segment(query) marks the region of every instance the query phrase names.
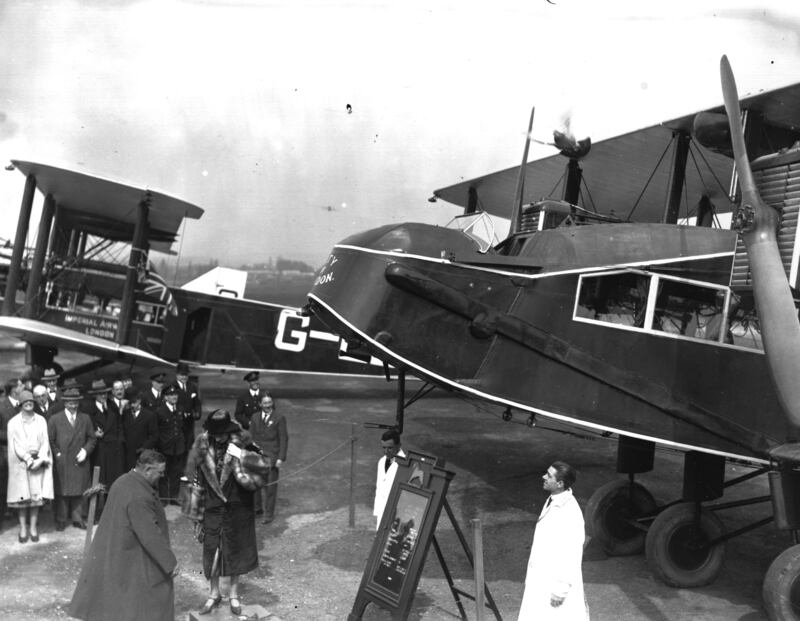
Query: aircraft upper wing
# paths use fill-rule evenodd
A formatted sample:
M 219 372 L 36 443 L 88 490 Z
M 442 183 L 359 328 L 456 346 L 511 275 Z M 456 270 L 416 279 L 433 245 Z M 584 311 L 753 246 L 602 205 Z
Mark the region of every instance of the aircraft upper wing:
M 3 315 L 0 319 L 0 332 L 19 339 L 31 344 L 47 347 L 62 347 L 104 359 L 150 365 L 156 364 L 168 366 L 173 363 L 135 347 L 116 344 L 108 340 L 50 324 L 40 321 Z
M 149 199 L 149 240 L 151 249 L 168 253 L 184 218 L 200 219 L 204 210 L 195 205 L 156 191 L 124 184 L 92 175 L 32 162 L 12 160 L 13 165 L 25 175 L 34 175 L 38 188 L 44 195 L 51 194 L 62 210 L 60 217 L 73 227 L 104 238 L 119 241 L 132 241 L 138 204 L 145 198 Z
M 683 130 L 691 133 L 696 114 L 690 114 L 656 125 L 593 143 L 589 154 L 580 161 L 585 186 L 581 190 L 581 205 L 587 209 L 624 218 L 629 217 L 634 221 L 657 222 L 662 220 L 671 181 L 671 153 L 669 149 L 673 131 Z M 800 83 L 788 86 L 742 98 L 742 107 L 759 112 L 764 118 L 764 127 L 758 151 L 766 154 L 800 139 Z M 733 166 L 733 159 L 702 147 L 694 139 L 686 167 L 685 195 L 691 202 L 681 208 L 681 217 L 705 194 L 712 200 L 718 213 L 730 212 L 733 207 L 727 195 Z M 512 212 L 520 165 L 435 190 L 433 195 L 448 202 L 467 207 L 470 187 L 476 190 L 479 208 L 493 215 L 509 218 Z M 561 185 L 568 160 L 559 153 L 528 162 L 525 168 L 523 205 L 545 198 L 563 198 Z M 703 112 L 725 113 L 721 105 Z

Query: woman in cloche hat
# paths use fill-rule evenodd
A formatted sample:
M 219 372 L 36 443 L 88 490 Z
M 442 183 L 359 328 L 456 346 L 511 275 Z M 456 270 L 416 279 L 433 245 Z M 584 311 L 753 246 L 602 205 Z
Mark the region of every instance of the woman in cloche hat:
M 7 426 L 8 442 L 8 461 L 9 475 L 7 493 L 8 507 L 18 509 L 19 527 L 18 542 L 25 543 L 29 538 L 34 542 L 39 542 L 38 523 L 38 513 L 45 500 L 52 500 L 54 496 L 52 472 L 51 466 L 52 460 L 46 420 L 34 411 L 35 400 L 31 392 L 24 390 L 19 395 L 19 413 L 10 419 Z
M 197 436 L 187 461 L 187 475 L 190 480 L 196 478 L 204 493 L 204 507 L 201 519 L 203 530 L 203 571 L 209 582 L 209 595 L 199 614 L 208 614 L 222 602 L 219 584 L 220 576 L 228 576 L 230 580 L 230 607 L 232 614 L 241 614 L 241 604 L 238 592 L 239 576 L 257 568 L 258 562 L 253 493 L 262 482 L 242 467 L 241 450 L 237 444 L 242 429 L 227 410 L 219 409 L 209 414 L 204 423 L 205 432 Z

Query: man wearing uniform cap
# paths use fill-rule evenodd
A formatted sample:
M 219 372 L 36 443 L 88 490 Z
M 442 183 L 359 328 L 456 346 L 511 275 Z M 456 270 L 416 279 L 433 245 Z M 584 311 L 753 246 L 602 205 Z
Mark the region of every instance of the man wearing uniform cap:
M 75 527 L 85 529 L 86 524 L 83 518 L 83 492 L 89 488 L 91 480 L 90 467 L 88 458 L 95 448 L 96 440 L 92 422 L 88 414 L 79 411 L 79 406 L 82 396 L 78 388 L 70 388 L 65 390 L 62 397 L 66 408 L 52 416 L 48 423 L 48 431 L 54 463 L 55 513 L 57 530 L 64 530 L 69 517 Z
M 151 386 L 147 390 L 143 391 L 142 398 L 142 406 L 146 409 L 155 412 L 163 401 L 162 391 L 166 380 L 166 374 L 161 371 L 150 376 Z
M 260 404 L 264 394 L 259 382 L 260 378 L 260 374 L 256 370 L 248 373 L 243 377 L 244 381 L 249 383 L 249 389 L 243 393 L 238 397 L 234 417 L 242 426 L 245 429 L 249 429 L 251 419 L 253 415 L 261 410 Z
M 166 467 L 165 476 L 159 481 L 159 494 L 165 503 L 179 504 L 178 500 L 180 479 L 186 451 L 183 432 L 183 422 L 184 416 L 178 405 L 179 389 L 176 384 L 171 384 L 163 390 L 163 401 L 156 409 L 159 433 L 158 449 L 166 458 Z
M 195 422 L 201 418 L 201 402 L 197 384 L 189 378 L 190 369 L 186 363 L 181 362 L 177 364 L 175 372 L 176 376 L 175 384 L 179 389 L 177 405 L 183 414 L 183 427 L 184 443 L 186 450 L 181 468 L 181 472 L 185 471 L 186 462 L 186 458 L 188 451 L 194 443 L 195 433 Z

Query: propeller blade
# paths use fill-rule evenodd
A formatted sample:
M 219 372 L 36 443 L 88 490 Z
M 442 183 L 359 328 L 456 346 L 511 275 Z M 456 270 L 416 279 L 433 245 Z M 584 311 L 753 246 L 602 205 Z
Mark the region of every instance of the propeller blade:
M 782 406 L 790 424 L 800 426 L 800 365 L 800 323 L 777 243 L 777 230 L 781 215 L 761 199 L 748 159 L 741 119 L 737 88 L 731 67 L 726 56 L 721 56 L 720 67 L 723 95 L 730 128 L 735 164 L 739 177 L 742 198 L 737 216 L 740 232 L 748 253 L 752 275 L 754 296 L 768 365 Z
M 740 181 L 744 203 L 752 204 L 756 201 L 761 201 L 757 191 L 747 155 L 743 129 L 740 121 L 741 117 L 737 87 L 733 73 L 727 56 L 723 55 L 720 62 L 720 67 L 724 104 L 729 121 L 731 137 L 735 163 Z

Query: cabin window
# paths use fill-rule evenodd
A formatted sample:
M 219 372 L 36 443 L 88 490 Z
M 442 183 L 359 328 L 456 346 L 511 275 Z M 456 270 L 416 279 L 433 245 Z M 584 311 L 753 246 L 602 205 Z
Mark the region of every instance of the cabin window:
M 747 303 L 743 303 L 741 299 L 737 296 L 732 296 L 731 307 L 729 313 L 730 317 L 729 326 L 726 336 L 725 342 L 743 347 L 754 349 L 763 350 L 762 338 L 760 328 L 760 324 L 754 307 L 752 298 Z
M 685 279 L 632 270 L 581 275 L 574 318 L 579 321 L 601 322 L 627 328 L 640 329 L 658 334 L 668 334 L 676 337 L 708 341 L 763 351 L 761 333 L 752 298 L 742 299 L 725 287 L 712 286 Z
M 725 290 L 701 286 L 685 282 L 659 278 L 652 328 L 663 332 L 718 342 L 724 321 Z
M 586 318 L 609 323 L 642 328 L 644 324 L 651 276 L 633 272 L 621 272 L 596 276 L 586 276 L 582 277 L 576 313 L 577 317 Z

